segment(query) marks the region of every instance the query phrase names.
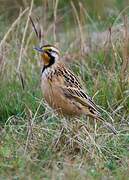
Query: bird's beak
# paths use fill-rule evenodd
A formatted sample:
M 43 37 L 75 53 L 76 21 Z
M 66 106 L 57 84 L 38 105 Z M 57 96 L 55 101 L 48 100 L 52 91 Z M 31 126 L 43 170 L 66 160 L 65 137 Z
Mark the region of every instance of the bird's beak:
M 39 47 L 34 47 L 34 50 L 38 50 L 36 51 L 43 53 L 45 51 Z
M 39 47 L 34 47 L 34 50 L 39 51 L 37 52 L 41 53 L 41 60 L 43 60 L 43 63 L 46 67 L 50 62 L 50 58 L 46 52 L 44 52 L 46 51 Z

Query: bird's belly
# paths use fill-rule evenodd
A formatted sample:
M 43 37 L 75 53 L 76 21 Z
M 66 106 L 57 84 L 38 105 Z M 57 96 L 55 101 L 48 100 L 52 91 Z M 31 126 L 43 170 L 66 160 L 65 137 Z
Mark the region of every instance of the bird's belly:
M 51 107 L 56 110 L 57 113 L 64 116 L 80 116 L 82 114 L 82 110 L 81 106 L 73 101 L 72 101 L 63 95 L 61 90 L 57 87 L 54 87 L 48 83 L 44 81 L 42 81 L 42 85 L 41 86 L 43 94 L 45 99 L 49 105 Z

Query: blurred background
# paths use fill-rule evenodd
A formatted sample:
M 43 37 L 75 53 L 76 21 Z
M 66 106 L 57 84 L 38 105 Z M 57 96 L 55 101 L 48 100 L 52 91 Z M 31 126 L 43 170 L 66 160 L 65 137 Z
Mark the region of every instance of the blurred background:
M 77 9 L 79 14 L 79 4 L 82 4 L 83 6 L 86 10 L 90 17 L 94 20 L 100 20 L 104 21 L 105 19 L 107 22 L 107 18 L 113 20 L 123 9 L 127 8 L 129 1 L 127 0 L 122 1 L 120 0 L 107 0 L 109 1 L 104 0 L 104 1 L 99 0 L 93 1 L 95 0 L 83 0 L 77 1 L 79 0 L 74 0 L 73 2 Z M 68 21 L 69 17 L 70 19 L 72 14 L 71 3 L 73 1 L 65 0 L 40 0 L 34 0 L 34 4 L 33 9 L 37 8 L 38 14 L 40 16 L 44 16 L 52 20 L 53 14 L 53 10 L 56 2 L 58 5 L 58 10 L 57 8 L 58 14 L 59 15 L 64 15 L 65 13 L 65 19 L 66 17 Z M 15 0 L 13 1 L 9 0 L 3 1 L 5 0 L 1 0 L 0 3 L 1 3 L 0 7 L 1 15 L 2 16 L 7 18 L 6 21 L 9 20 L 10 24 L 18 15 L 20 10 L 22 10 L 29 6 L 30 6 L 31 1 L 29 0 Z M 39 11 L 38 12 L 38 7 L 41 10 Z M 87 18 L 89 17 L 84 17 Z
M 0 134 L 2 138 L 0 153 L 0 173 L 3 180 L 7 175 L 9 179 L 27 178 L 26 177 L 41 179 L 45 177 L 49 179 L 53 178 L 57 179 L 59 174 L 61 178 L 68 179 L 75 179 L 76 176 L 80 178 L 87 179 L 116 177 L 123 179 L 128 177 L 129 151 L 128 150 L 129 136 L 128 134 L 129 128 L 128 124 L 129 120 L 129 25 L 129 0 L 67 0 L 0 0 L 0 125 Z M 60 142 L 60 131 L 64 124 L 64 120 L 56 116 L 44 101 L 40 88 L 40 80 L 42 67 L 39 55 L 32 49 L 36 46 L 39 46 L 46 43 L 55 45 L 60 49 L 62 60 L 69 66 L 82 82 L 86 91 L 100 107 L 104 118 L 109 122 L 114 125 L 119 132 L 118 136 L 112 136 L 112 134 L 103 129 L 103 125 L 93 125 L 82 119 L 77 121 L 86 122 L 90 132 L 83 131 L 75 132 L 73 124 L 68 123 Z M 37 37 L 30 20 L 30 15 L 41 38 Z M 58 139 L 59 141 L 58 148 L 53 150 L 53 143 Z M 78 153 L 76 147 L 79 147 Z

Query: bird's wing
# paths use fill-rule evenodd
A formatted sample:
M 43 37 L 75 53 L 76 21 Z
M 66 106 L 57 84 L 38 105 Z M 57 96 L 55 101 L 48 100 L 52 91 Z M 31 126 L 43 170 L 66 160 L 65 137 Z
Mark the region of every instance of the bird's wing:
M 64 68 L 63 71 L 64 85 L 67 87 L 72 87 L 80 89 L 82 88 L 82 86 L 78 78 L 68 69 Z
M 93 102 L 92 98 L 85 93 L 84 92 L 81 84 L 78 78 L 67 68 L 66 69 L 63 65 L 62 72 L 63 73 L 59 73 L 62 75 L 61 81 L 62 80 L 59 86 L 60 86 L 61 90 L 62 89 L 65 96 L 70 99 L 76 101 L 76 102 L 81 104 L 83 106 L 88 108 L 85 109 L 88 109 L 89 113 L 89 115 L 94 116 L 92 117 L 99 116 L 100 116 L 100 114 L 97 109 L 98 109 L 94 102 Z M 60 70 L 59 68 L 58 72 Z
M 86 110 L 87 108 L 89 112 L 87 112 L 87 115 L 89 115 L 93 117 L 99 118 L 100 116 L 100 114 L 97 107 L 90 97 L 86 94 L 80 89 L 79 89 L 72 87 L 67 87 L 61 86 L 61 90 L 62 89 L 65 96 L 66 97 L 77 102 L 78 104 L 79 102 L 82 106 L 86 107 Z

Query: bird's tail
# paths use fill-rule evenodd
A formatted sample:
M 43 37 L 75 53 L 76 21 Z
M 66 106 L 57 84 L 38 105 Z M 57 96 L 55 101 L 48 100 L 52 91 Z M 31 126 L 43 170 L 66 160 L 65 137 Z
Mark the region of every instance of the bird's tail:
M 113 134 L 117 134 L 117 129 L 116 131 L 115 127 L 108 122 L 106 122 L 106 120 L 102 118 L 101 113 L 96 109 L 92 107 L 89 107 L 89 110 L 87 115 L 88 115 L 97 120 L 103 123 L 105 127 L 109 129 Z
M 110 124 L 110 123 L 105 121 L 105 119 L 103 119 L 100 115 L 98 116 L 97 116 L 94 118 L 102 122 L 106 128 L 108 128 L 112 133 L 116 135 L 118 133 L 114 126 Z

